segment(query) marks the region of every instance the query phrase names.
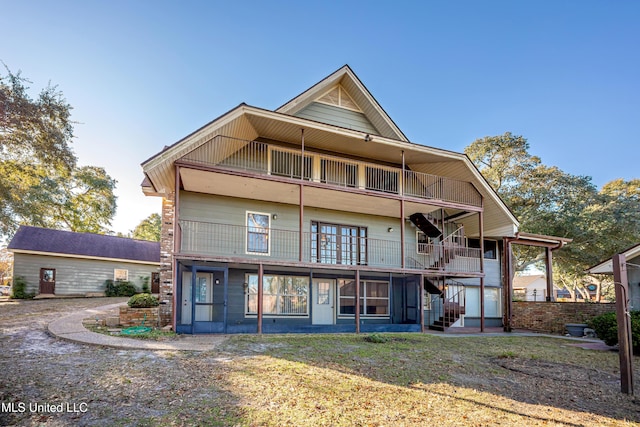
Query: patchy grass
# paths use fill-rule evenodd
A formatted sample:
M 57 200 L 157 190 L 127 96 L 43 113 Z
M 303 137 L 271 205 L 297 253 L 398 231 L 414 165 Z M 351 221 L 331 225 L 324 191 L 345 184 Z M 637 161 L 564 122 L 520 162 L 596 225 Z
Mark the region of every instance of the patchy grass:
M 178 338 L 178 336 L 175 332 L 171 331 L 167 331 L 160 329 L 152 329 L 148 332 L 133 335 L 129 335 L 123 334 L 110 332 L 109 330 L 115 328 L 110 328 L 103 326 L 96 325 L 90 323 L 85 323 L 85 327 L 90 331 L 107 335 L 128 338 L 147 340 L 160 341 L 165 341 L 172 340 Z
M 538 425 L 542 424 L 581 425 L 629 425 L 640 420 L 639 403 L 635 398 L 620 394 L 617 379 L 617 353 L 584 350 L 563 339 L 520 337 L 471 337 L 449 338 L 416 334 L 380 334 L 387 342 L 350 335 L 246 336 L 229 338 L 223 349 L 231 354 L 254 355 L 234 361 L 222 377 L 221 386 L 237 398 L 247 425 L 418 425 L 426 423 L 437 425 Z
M 224 426 L 476 426 L 497 425 L 628 426 L 640 424 L 640 399 L 620 393 L 618 356 L 616 352 L 586 350 L 575 346 L 576 342 L 560 338 L 508 336 L 494 337 L 444 337 L 426 334 L 377 334 L 382 342 L 367 342 L 367 334 L 231 336 L 212 352 L 193 352 L 126 350 L 79 345 L 50 337 L 45 331 L 46 323 L 72 311 L 98 305 L 97 301 L 53 301 L 47 305 L 34 301 L 22 301 L 18 304 L 3 304 L 0 313 L 0 371 L 11 373 L 0 377 L 0 402 L 87 403 L 87 413 L 0 413 L 0 425 L 51 425 L 180 426 L 201 425 Z M 635 379 L 640 378 L 640 358 L 635 358 Z

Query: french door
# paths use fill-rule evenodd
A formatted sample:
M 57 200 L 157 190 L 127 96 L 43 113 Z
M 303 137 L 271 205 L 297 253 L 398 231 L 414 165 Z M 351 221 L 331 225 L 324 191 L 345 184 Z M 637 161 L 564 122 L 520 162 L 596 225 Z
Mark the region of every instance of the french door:
M 317 222 L 313 221 L 311 228 L 311 257 L 314 262 L 329 264 L 356 265 L 367 265 L 367 229 L 364 227 L 340 225 Z

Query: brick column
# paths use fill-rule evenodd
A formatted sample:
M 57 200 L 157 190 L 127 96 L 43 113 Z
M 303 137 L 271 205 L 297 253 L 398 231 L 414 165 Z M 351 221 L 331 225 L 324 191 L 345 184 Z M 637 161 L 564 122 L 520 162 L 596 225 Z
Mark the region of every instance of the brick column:
M 173 261 L 174 239 L 174 195 L 172 192 L 168 197 L 164 197 L 162 201 L 162 216 L 160 264 L 160 293 L 159 298 L 162 303 L 160 306 L 160 320 L 161 326 L 170 325 L 172 321 L 174 290 L 173 284 L 174 282 Z

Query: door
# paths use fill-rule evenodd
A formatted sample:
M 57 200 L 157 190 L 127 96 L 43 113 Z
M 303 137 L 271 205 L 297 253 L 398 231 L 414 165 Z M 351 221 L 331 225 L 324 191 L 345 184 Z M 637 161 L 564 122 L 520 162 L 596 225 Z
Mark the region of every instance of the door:
M 55 282 L 56 270 L 51 268 L 40 268 L 40 281 L 39 292 L 42 294 L 55 294 Z
M 191 325 L 191 327 L 179 329 L 193 333 L 221 333 L 225 331 L 225 273 L 221 271 L 198 271 L 194 274 L 189 271 L 183 273 L 181 289 L 181 316 L 179 324 L 184 326 Z
M 160 274 L 157 272 L 152 272 L 151 281 L 151 293 L 154 294 L 159 294 L 160 284 Z
M 335 280 L 331 279 L 313 279 L 312 296 L 313 303 L 312 306 L 312 324 L 317 325 L 327 325 L 334 324 L 335 302 Z
M 181 318 L 180 323 L 184 325 L 190 325 L 192 322 L 192 297 L 191 276 L 191 272 L 183 272 L 182 282 L 181 297 L 182 301 L 181 310 Z

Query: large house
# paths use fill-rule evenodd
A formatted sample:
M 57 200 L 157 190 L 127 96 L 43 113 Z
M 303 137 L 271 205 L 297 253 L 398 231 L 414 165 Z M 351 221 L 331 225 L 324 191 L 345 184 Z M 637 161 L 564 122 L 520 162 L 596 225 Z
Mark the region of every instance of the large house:
M 181 333 L 420 331 L 427 327 L 502 325 L 503 239 L 516 237 L 518 222 L 466 155 L 410 142 L 349 67 L 344 66 L 274 111 L 241 104 L 143 162 L 145 195 L 162 197 L 161 317 Z

